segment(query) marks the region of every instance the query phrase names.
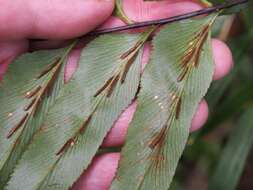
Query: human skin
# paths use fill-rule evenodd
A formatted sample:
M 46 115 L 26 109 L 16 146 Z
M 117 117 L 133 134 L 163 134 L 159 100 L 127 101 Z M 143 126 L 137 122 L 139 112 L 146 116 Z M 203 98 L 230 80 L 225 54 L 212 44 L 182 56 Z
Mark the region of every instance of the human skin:
M 103 23 L 103 27 L 113 27 L 119 25 L 120 21 L 114 18 L 110 17 L 114 7 L 114 0 L 64 0 L 53 0 L 49 1 L 41 0 L 17 0 L 14 2 L 7 0 L 0 0 L 0 23 L 5 23 L 0 25 L 0 79 L 6 70 L 9 63 L 16 57 L 29 49 L 29 45 L 28 38 L 40 38 L 53 40 L 50 42 L 33 44 L 36 49 L 52 47 L 62 43 L 62 40 L 73 38 L 84 34 L 92 30 Z M 143 21 L 168 17 L 196 10 L 202 7 L 194 1 L 186 0 L 167 0 L 156 2 L 142 2 L 142 0 L 123 0 L 123 6 L 128 17 L 136 21 Z M 111 153 L 96 157 L 86 173 L 81 176 L 74 186 L 72 190 L 107 190 L 115 174 L 120 154 L 116 153 Z M 124 142 L 128 127 L 136 108 L 136 103 L 134 102 L 121 116 L 115 124 L 103 143 L 103 147 L 121 146 Z M 223 77 L 229 72 L 233 65 L 231 52 L 225 44 L 217 39 L 213 39 L 212 42 L 215 71 L 213 79 L 217 80 Z M 208 105 L 204 99 L 200 104 L 192 121 L 191 132 L 192 132 L 202 127 L 206 121 L 208 116 Z M 65 74 L 65 80 L 68 80 L 75 71 L 78 65 L 77 63 L 80 55 L 80 49 L 75 49 L 69 56 Z M 149 49 L 147 44 L 142 61 L 143 65 L 147 64 L 149 59 Z

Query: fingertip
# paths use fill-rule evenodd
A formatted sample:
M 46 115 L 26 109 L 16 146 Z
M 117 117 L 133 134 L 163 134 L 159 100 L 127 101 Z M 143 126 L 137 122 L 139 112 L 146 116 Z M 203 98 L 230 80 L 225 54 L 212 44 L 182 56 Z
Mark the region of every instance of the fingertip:
M 64 75 L 64 82 L 67 83 L 71 78 L 75 72 L 78 66 L 78 63 L 80 58 L 81 50 L 79 49 L 74 49 L 70 54 L 67 60 L 67 64 L 66 65 Z
M 221 79 L 229 73 L 233 66 L 233 59 L 232 54 L 228 46 L 223 42 L 217 39 L 213 39 L 212 42 L 213 54 L 215 66 L 215 70 L 213 78 L 215 80 Z
M 19 41 L 14 41 L 0 42 L 0 59 L 3 59 L 5 57 L 11 56 L 23 53 L 24 52 L 28 49 L 28 41 L 24 40 L 17 40 Z
M 115 175 L 120 157 L 120 153 L 110 153 L 99 156 L 97 156 L 89 167 L 73 186 L 71 190 L 102 190 L 109 189 L 110 186 L 113 179 Z
M 199 105 L 197 111 L 194 116 L 190 130 L 192 132 L 193 132 L 201 128 L 206 122 L 208 118 L 209 111 L 208 109 L 208 105 L 206 101 L 204 100 L 202 100 Z
M 127 134 L 128 127 L 133 118 L 136 108 L 136 102 L 135 102 L 127 108 L 121 115 L 114 125 L 111 130 L 108 134 L 104 141 L 102 146 L 105 147 L 114 147 L 123 145 Z

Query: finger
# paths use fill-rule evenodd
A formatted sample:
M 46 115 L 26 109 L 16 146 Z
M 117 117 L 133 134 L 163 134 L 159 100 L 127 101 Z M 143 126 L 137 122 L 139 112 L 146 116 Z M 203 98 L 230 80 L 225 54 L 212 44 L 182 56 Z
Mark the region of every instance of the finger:
M 27 50 L 28 46 L 28 45 L 27 41 L 21 40 L 22 41 L 8 42 L 4 42 L 0 43 L 0 80 L 2 79 L 3 75 L 6 71 L 9 63 L 16 57 Z
M 92 163 L 87 170 L 79 179 L 74 185 L 71 190 L 105 190 L 109 189 L 110 186 L 114 176 L 115 176 L 116 171 L 118 163 L 120 156 L 118 153 L 109 153 L 111 154 L 106 154 L 99 156 L 94 159 Z
M 68 58 L 67 63 L 65 68 L 64 79 L 65 83 L 69 81 L 73 75 L 76 70 L 78 66 L 79 58 L 80 60 L 81 49 L 74 49 L 70 54 Z
M 131 122 L 133 117 L 136 110 L 136 103 L 135 101 L 132 105 L 127 108 L 125 112 L 123 112 L 119 119 L 117 121 L 114 126 L 108 134 L 104 141 L 102 146 L 105 147 L 113 147 L 122 146 L 124 143 L 126 138 L 127 132 L 129 125 Z M 191 126 L 190 131 L 193 132 L 197 130 L 203 126 L 207 120 L 208 116 L 208 106 L 206 102 L 207 101 L 202 100 L 198 107 L 197 111 L 192 121 L 192 125 Z
M 199 105 L 197 110 L 193 118 L 190 130 L 192 132 L 196 131 L 202 127 L 206 122 L 208 118 L 209 111 L 207 102 L 204 100 L 202 100 Z
M 215 80 L 221 79 L 229 73 L 233 66 L 233 61 L 232 54 L 230 50 L 226 44 L 221 41 L 217 39 L 214 39 L 212 40 L 213 54 L 215 65 L 215 70 L 213 78 Z
M 121 146 L 124 144 L 126 137 L 129 125 L 131 122 L 133 118 L 137 105 L 135 101 L 134 103 L 127 108 L 121 115 L 112 128 L 105 139 L 102 145 L 104 147 L 114 147 Z
M 0 3 L 0 23 L 7 23 L 0 25 L 0 39 L 12 39 L 35 38 L 60 39 L 66 39 L 76 37 L 86 33 L 101 24 L 105 19 L 111 15 L 114 7 L 114 0 L 65 0 L 64 2 L 60 0 L 53 0 L 49 1 L 41 0 L 22 0 L 14 1 L 2 0 Z
M 115 124 L 111 131 L 108 134 L 104 141 L 103 146 L 107 147 L 114 146 L 120 146 L 124 143 L 127 132 L 128 126 L 131 121 L 135 111 L 135 106 L 133 105 L 124 112 L 119 119 Z M 214 79 L 218 79 L 225 76 L 230 70 L 232 67 L 232 56 L 230 51 L 228 47 L 222 42 L 218 40 L 212 40 L 212 43 L 214 59 L 215 68 Z M 208 107 L 204 100 L 202 101 L 196 114 L 194 118 L 193 119 L 191 130 L 192 132 L 195 131 L 203 126 L 207 119 L 208 115 Z M 148 43 L 144 49 L 144 51 L 142 61 L 143 68 L 147 63 L 148 63 L 151 49 L 149 44 Z
M 156 19 L 160 19 L 174 16 L 193 11 L 198 10 L 202 8 L 200 5 L 189 0 L 175 0 L 153 1 L 146 1 L 146 2 L 142 0 L 124 0 L 123 3 L 123 8 L 125 13 L 131 20 L 138 21 L 138 22 Z
M 126 136 L 128 127 L 133 117 L 136 107 L 136 103 L 133 103 L 121 116 L 118 120 L 113 128 L 104 141 L 103 145 L 108 147 L 113 146 L 119 146 L 123 144 Z M 213 47 L 213 51 L 215 63 L 215 71 L 214 78 L 221 77 L 228 73 L 232 65 L 232 58 L 231 53 L 227 46 L 222 42 L 217 40 L 213 40 L 212 43 Z M 206 121 L 208 116 L 208 107 L 206 102 L 202 101 L 199 106 L 199 108 L 196 113 L 194 118 L 193 118 L 191 130 L 192 132 L 202 127 Z M 69 59 L 65 75 L 65 80 L 68 81 L 76 69 L 80 54 L 80 50 L 76 50 L 71 53 Z M 150 46 L 151 45 L 147 44 L 144 49 L 143 57 L 142 62 L 143 67 L 148 63 L 150 54 Z

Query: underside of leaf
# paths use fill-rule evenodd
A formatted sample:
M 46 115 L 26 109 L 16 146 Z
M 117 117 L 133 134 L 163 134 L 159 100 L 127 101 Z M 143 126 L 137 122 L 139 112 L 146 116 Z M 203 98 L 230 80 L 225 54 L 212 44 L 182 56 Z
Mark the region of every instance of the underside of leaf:
M 33 141 L 16 168 L 7 188 L 8 190 L 25 189 L 27 190 L 48 189 L 58 190 L 69 189 L 91 162 L 106 135 L 124 109 L 132 102 L 138 90 L 140 79 L 142 51 L 143 45 L 153 30 L 140 34 L 125 34 L 107 35 L 99 37 L 86 46 L 84 49 L 81 56 L 78 69 L 70 81 L 60 92 L 61 96 L 50 110 L 47 117 L 43 123 L 42 127 L 35 135 Z
M 181 156 L 189 135 L 189 130 L 193 116 L 199 103 L 205 94 L 212 80 L 213 68 L 209 30 L 216 16 L 215 14 L 204 18 L 184 21 L 166 26 L 155 37 L 153 41 L 153 51 L 150 63 L 145 69 L 141 82 L 141 89 L 137 101 L 137 110 L 128 132 L 126 143 L 123 149 L 118 172 L 110 189 L 117 190 L 157 190 L 167 190 L 169 187 L 175 172 L 178 161 Z
M 0 189 L 3 188 L 13 170 L 14 167 L 18 160 L 29 143 L 35 131 L 39 129 L 46 113 L 57 97 L 59 89 L 60 89 L 64 82 L 63 75 L 64 71 L 63 66 L 66 61 L 66 57 L 73 46 L 62 49 L 50 51 L 41 51 L 33 53 L 29 53 L 22 56 L 11 64 L 2 82 L 0 89 L 0 102 L 1 106 L 0 111 L 0 160 Z

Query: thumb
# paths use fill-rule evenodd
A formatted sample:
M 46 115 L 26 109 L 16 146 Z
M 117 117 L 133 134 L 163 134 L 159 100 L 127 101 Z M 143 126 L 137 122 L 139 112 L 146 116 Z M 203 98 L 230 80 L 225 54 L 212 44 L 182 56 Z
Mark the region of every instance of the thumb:
M 64 0 L 66 1 L 58 0 L 52 0 L 48 1 L 42 0 L 20 0 L 14 1 L 4 0 L 0 2 L 0 23 L 6 23 L 1 25 L 0 26 L 0 40 L 8 40 L 28 38 L 59 39 L 66 39 L 76 37 L 86 33 L 98 26 L 110 16 L 114 7 L 114 0 Z

